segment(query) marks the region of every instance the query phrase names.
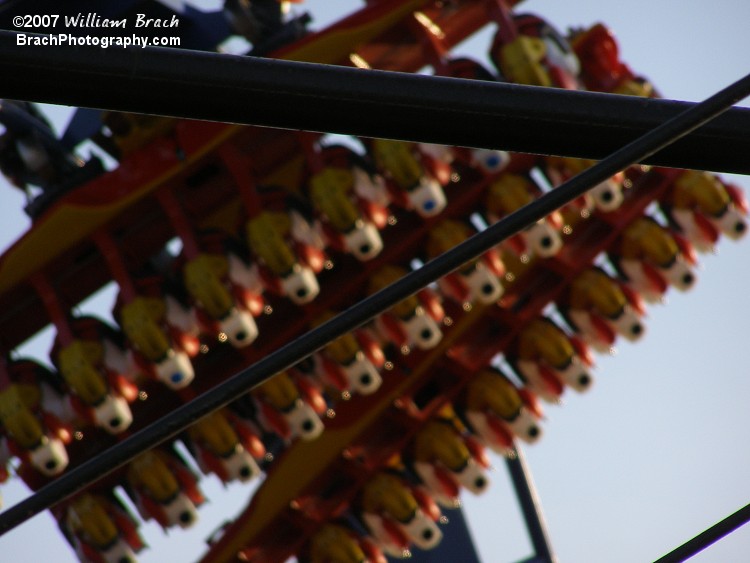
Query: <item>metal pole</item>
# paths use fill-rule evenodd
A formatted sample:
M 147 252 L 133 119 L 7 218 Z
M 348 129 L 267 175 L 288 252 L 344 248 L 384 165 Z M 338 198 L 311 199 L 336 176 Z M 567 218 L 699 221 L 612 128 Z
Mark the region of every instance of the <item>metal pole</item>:
M 0 97 L 68 105 L 236 123 L 534 153 L 600 159 L 689 108 L 690 103 L 516 85 L 504 83 L 437 77 L 164 48 L 129 49 L 17 45 L 17 33 L 0 31 Z M 729 114 L 652 158 L 640 157 L 639 162 L 658 165 L 750 174 L 750 135 L 750 109 L 732 109 Z
M 536 557 L 531 560 L 541 563 L 557 563 L 557 559 L 552 549 L 539 498 L 523 451 L 517 447 L 514 450 L 516 455 L 505 459 L 506 463 L 524 519 L 534 551 Z
M 715 117 L 732 105 L 750 94 L 750 74 L 737 82 L 624 147 L 572 179 L 436 258 L 382 290 L 370 296 L 323 324 L 294 340 L 190 402 L 171 412 L 154 423 L 56 479 L 31 496 L 0 514 L 0 535 L 40 512 L 56 504 L 130 461 L 134 457 L 183 431 L 200 418 L 226 405 L 279 372 L 297 363 L 335 339 L 355 329 L 427 285 L 448 274 L 567 203 L 582 195 L 588 190 L 633 163 L 638 162 Z

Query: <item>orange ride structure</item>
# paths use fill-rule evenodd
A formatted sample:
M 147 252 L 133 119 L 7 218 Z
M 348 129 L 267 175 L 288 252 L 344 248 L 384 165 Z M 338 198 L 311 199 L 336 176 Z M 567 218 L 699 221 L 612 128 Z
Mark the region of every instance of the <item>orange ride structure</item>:
M 24 103 L 4 101 L 1 110 L 7 121 L 1 169 L 17 187 L 29 190 L 30 229 L 0 256 L 0 421 L 4 475 L 38 490 L 293 340 L 593 165 L 594 161 L 118 113 L 97 111 L 86 135 L 115 158 L 111 168 L 77 161 L 39 131 L 44 119 Z M 243 513 L 217 533 L 201 561 L 375 562 L 434 553 L 449 559 L 443 511 L 453 512 L 463 494 L 480 494 L 490 486 L 488 449 L 518 464 L 518 443 L 544 442 L 543 405 L 592 387 L 596 353 L 607 353 L 620 338 L 635 341 L 646 336 L 645 312 L 669 291 L 688 291 L 696 282 L 697 253 L 711 250 L 722 237 L 741 239 L 746 229 L 747 206 L 739 189 L 710 173 L 634 165 L 552 214 L 243 395 L 50 509 L 80 561 L 130 561 L 146 546 L 138 533 L 139 520 L 155 520 L 164 528 L 192 526 L 205 501 L 195 467 L 226 482 L 261 483 Z M 307 34 L 304 19 L 286 20 L 276 2 L 226 2 L 223 35 L 243 35 L 257 54 L 272 58 L 415 73 L 656 97 L 654 88 L 620 61 L 612 33 L 601 24 L 567 38 L 538 16 L 516 14 L 514 3 L 501 0 L 373 0 L 324 30 Z M 114 280 L 119 292 L 112 309 L 117 325 L 76 313 L 76 305 Z M 450 53 L 457 44 L 490 24 L 499 29 L 488 49 L 494 68 Z M 19 358 L 15 349 L 49 324 L 56 330 L 49 358 Z M 215 15 L 191 11 L 179 16 L 212 22 Z M 536 532 L 536 550 L 546 550 L 543 529 Z M 157 9 L 135 1 L 128 9 Z M 137 508 L 137 515 L 124 506 L 123 495 Z

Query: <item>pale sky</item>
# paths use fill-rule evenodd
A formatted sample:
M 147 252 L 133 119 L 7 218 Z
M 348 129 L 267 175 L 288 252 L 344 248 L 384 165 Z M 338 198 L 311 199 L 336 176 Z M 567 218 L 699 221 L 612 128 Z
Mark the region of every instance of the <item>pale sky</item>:
M 702 256 L 697 287 L 689 293 L 668 292 L 667 304 L 649 307 L 646 337 L 636 345 L 619 344 L 616 357 L 597 356 L 596 385 L 583 397 L 567 391 L 564 406 L 548 406 L 544 440 L 525 449 L 545 512 L 553 546 L 562 562 L 580 563 L 650 561 L 664 554 L 750 501 L 750 453 L 744 433 L 750 425 L 750 381 L 747 358 L 749 298 L 745 281 L 750 273 L 750 241 L 721 241 L 717 256 Z M 700 101 L 748 72 L 750 5 L 736 0 L 723 0 L 710 3 L 632 0 L 610 4 L 583 0 L 570 7 L 551 0 L 529 0 L 520 10 L 540 14 L 561 29 L 604 21 L 617 33 L 623 59 L 636 71 L 650 78 L 666 98 Z M 532 555 L 502 460 L 495 458 L 492 488 L 481 498 L 463 497 L 478 549 L 485 563 L 504 563 Z M 187 531 L 174 530 L 166 537 L 154 523 L 140 526 L 150 548 L 139 555 L 141 562 L 193 561 L 203 552 L 202 541 L 221 521 L 235 514 L 252 490 L 238 485 L 224 491 L 214 477 L 204 477 L 201 485 L 210 502 L 200 509 L 200 526 Z M 0 538 L 0 552 L 12 554 L 15 562 L 76 561 L 73 553 L 45 513 Z M 8 246 L 27 226 L 17 192 L 0 185 L 0 247 Z M 694 559 L 698 562 L 744 561 L 750 551 L 750 528 L 742 529 Z M 314 13 L 316 29 L 335 16 L 351 12 L 361 4 L 353 0 L 339 1 L 310 0 L 296 8 Z M 483 59 L 491 37 L 489 30 L 461 48 L 461 52 Z M 25 488 L 11 482 L 1 487 L 7 507 L 26 496 Z M 750 197 L 750 181 L 745 177 L 724 177 L 740 184 Z

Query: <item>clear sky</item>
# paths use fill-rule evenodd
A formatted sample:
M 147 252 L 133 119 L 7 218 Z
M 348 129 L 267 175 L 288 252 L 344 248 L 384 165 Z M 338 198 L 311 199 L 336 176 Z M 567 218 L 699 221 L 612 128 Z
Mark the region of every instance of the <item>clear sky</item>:
M 597 357 L 596 386 L 584 397 L 568 392 L 563 406 L 548 407 L 545 439 L 526 450 L 545 512 L 553 545 L 562 562 L 626 562 L 654 560 L 750 501 L 750 451 L 745 433 L 750 425 L 750 382 L 747 355 L 750 302 L 746 282 L 750 273 L 750 241 L 722 241 L 716 256 L 701 256 L 698 286 L 687 295 L 670 291 L 666 305 L 650 306 L 645 339 L 636 345 L 620 344 L 616 357 Z M 666 98 L 699 101 L 748 72 L 750 4 L 734 0 L 719 0 L 710 3 L 632 0 L 610 3 L 581 0 L 575 3 L 529 0 L 520 9 L 541 15 L 562 29 L 603 21 L 617 33 L 623 58 L 633 69 L 650 78 Z M 520 560 L 531 553 L 502 460 L 497 459 L 491 491 L 479 498 L 463 497 L 478 548 L 486 563 Z M 152 548 L 141 553 L 141 561 L 193 561 L 202 551 L 202 541 L 218 523 L 234 514 L 250 494 L 250 488 L 237 486 L 224 492 L 212 476 L 201 481 L 210 503 L 200 509 L 201 527 L 164 534 L 154 525 L 142 525 L 142 533 Z M 0 539 L 0 551 L 23 563 L 76 560 L 45 513 Z M 27 225 L 17 193 L 0 185 L 0 248 L 14 240 Z M 750 550 L 750 528 L 744 528 L 694 559 L 700 563 L 745 561 Z M 356 1 L 309 0 L 298 8 L 314 13 L 316 27 L 361 5 Z M 461 52 L 483 59 L 492 34 L 488 31 L 462 47 Z M 1 486 L 7 507 L 27 494 L 14 483 Z M 724 176 L 740 185 L 750 197 L 750 179 Z

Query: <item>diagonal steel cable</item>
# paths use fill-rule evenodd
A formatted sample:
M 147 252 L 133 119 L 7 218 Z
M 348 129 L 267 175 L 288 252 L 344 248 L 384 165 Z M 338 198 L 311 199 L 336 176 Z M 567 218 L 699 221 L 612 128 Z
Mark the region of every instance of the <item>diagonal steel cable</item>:
M 588 190 L 629 166 L 639 162 L 704 124 L 750 94 L 750 74 L 620 149 L 593 166 L 546 194 L 380 291 L 368 297 L 325 323 L 292 341 L 197 398 L 166 415 L 159 420 L 59 477 L 29 497 L 0 514 L 0 536 L 42 511 L 51 507 L 85 488 L 89 484 L 119 468 L 141 453 L 182 432 L 202 417 L 226 405 L 282 370 L 286 369 L 323 347 L 329 342 L 360 326 L 420 289 L 446 275 L 559 208 L 584 194 Z
M 745 506 L 709 528 L 677 548 L 661 557 L 653 563 L 680 563 L 692 557 L 704 549 L 746 524 L 750 521 L 750 504 Z

